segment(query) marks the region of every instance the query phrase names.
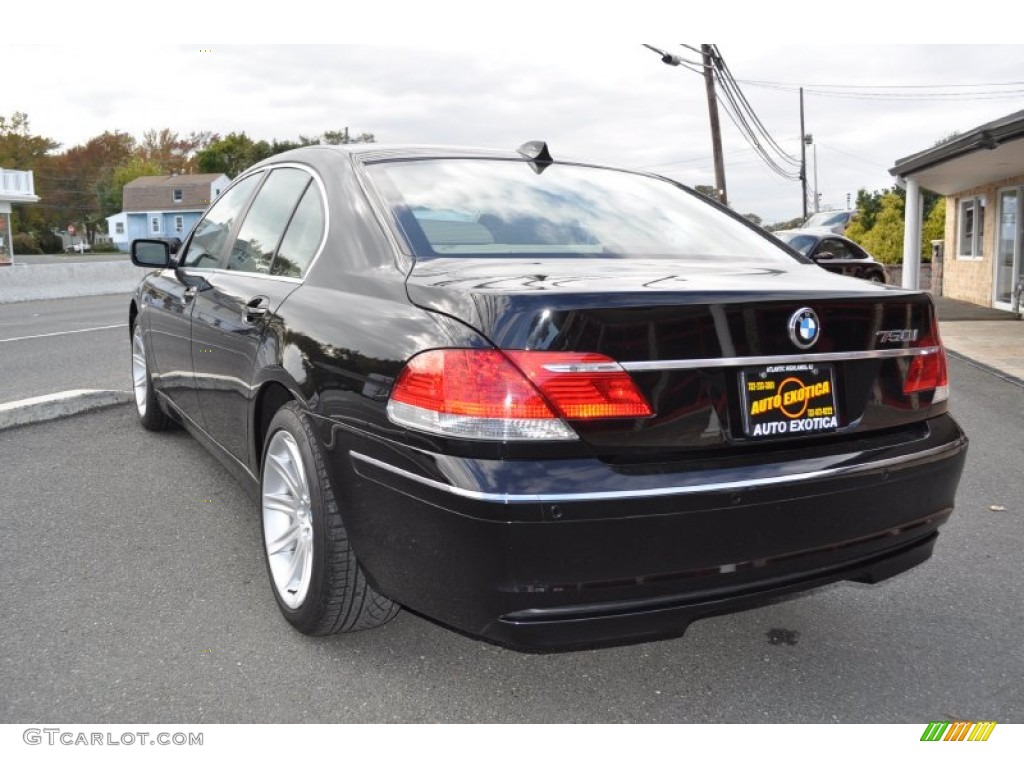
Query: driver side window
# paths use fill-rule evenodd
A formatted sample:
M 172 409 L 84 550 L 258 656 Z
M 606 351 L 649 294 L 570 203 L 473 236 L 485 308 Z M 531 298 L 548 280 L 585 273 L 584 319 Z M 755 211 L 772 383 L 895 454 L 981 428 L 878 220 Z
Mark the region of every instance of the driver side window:
M 825 253 L 830 253 L 832 259 L 839 260 L 847 260 L 851 258 L 851 254 L 849 250 L 843 242 L 835 239 L 825 239 L 821 244 L 818 250 L 818 254 Z
M 179 262 L 180 266 L 191 268 L 217 268 L 226 242 L 236 221 L 243 210 L 253 191 L 263 177 L 263 173 L 256 173 L 241 181 L 226 192 L 216 201 L 196 227 L 195 231 Z

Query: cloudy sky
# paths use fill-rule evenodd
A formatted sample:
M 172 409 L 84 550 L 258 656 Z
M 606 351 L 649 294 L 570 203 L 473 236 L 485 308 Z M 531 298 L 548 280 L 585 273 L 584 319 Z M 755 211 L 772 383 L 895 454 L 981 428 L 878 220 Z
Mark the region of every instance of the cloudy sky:
M 122 130 L 139 137 L 146 129 L 244 131 L 254 138 L 289 139 L 344 127 L 374 133 L 380 142 L 461 144 L 512 148 L 529 139 L 546 139 L 555 157 L 573 157 L 659 172 L 691 185 L 714 183 L 704 79 L 696 72 L 664 65 L 641 41 L 692 59 L 697 56 L 666 35 L 584 47 L 574 44 L 517 45 L 506 40 L 485 46 L 439 45 L 234 45 L 209 42 L 175 46 L 159 44 L 97 47 L 95 33 L 69 45 L 7 47 L 14 60 L 34 62 L 3 83 L 0 113 L 27 112 L 34 131 L 70 147 L 106 130 Z M 1024 45 L 935 46 L 913 45 L 858 46 L 767 44 L 721 36 L 718 49 L 762 123 L 786 152 L 800 156 L 798 86 L 805 86 L 806 129 L 817 145 L 817 179 L 823 207 L 845 207 L 848 193 L 892 185 L 888 170 L 896 160 L 928 147 L 941 138 L 1024 108 Z M 773 222 L 798 216 L 801 210 L 799 182 L 783 180 L 765 165 L 722 112 L 727 184 L 732 208 Z M 808 174 L 813 188 L 813 152 L 808 152 Z

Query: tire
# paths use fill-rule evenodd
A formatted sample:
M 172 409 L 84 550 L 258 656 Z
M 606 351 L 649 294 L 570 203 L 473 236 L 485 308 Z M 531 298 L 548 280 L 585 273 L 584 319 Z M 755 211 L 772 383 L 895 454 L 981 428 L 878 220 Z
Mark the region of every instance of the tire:
M 334 492 L 326 472 L 322 450 L 310 423 L 298 404 L 292 402 L 283 406 L 275 415 L 268 430 L 263 452 L 260 490 L 264 556 L 272 588 L 280 610 L 290 624 L 305 635 L 326 635 L 372 628 L 385 624 L 397 614 L 399 606 L 375 590 L 368 582 L 351 548 Z
M 140 422 L 145 429 L 152 431 L 165 431 L 171 426 L 171 421 L 161 408 L 156 396 L 148 366 L 148 356 L 145 345 L 140 320 L 136 318 L 132 334 L 132 372 L 134 397 Z
M 885 279 L 880 273 L 874 272 L 869 275 L 868 280 L 871 282 L 879 284 L 885 284 Z

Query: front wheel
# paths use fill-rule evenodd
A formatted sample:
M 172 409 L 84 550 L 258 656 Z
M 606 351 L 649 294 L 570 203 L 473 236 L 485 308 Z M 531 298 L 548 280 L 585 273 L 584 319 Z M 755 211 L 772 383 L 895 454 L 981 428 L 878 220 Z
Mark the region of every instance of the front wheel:
M 169 418 L 162 410 L 157 400 L 148 366 L 148 360 L 142 328 L 141 320 L 136 319 L 132 335 L 132 370 L 134 398 L 140 422 L 148 431 L 162 431 L 168 429 L 171 423 Z
M 398 613 L 399 606 L 375 590 L 368 582 L 352 550 L 327 473 L 319 442 L 307 417 L 296 403 L 288 403 L 278 411 L 271 423 L 264 448 L 261 478 L 262 521 L 265 557 L 272 587 L 281 612 L 296 629 L 308 635 L 325 635 L 371 628 L 387 623 Z

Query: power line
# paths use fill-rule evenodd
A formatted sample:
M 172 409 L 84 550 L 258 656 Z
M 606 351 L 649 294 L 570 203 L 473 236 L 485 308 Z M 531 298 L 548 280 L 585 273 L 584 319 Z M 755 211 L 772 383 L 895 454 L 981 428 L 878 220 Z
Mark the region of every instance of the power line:
M 1024 94 L 1024 89 L 1013 89 L 976 92 L 941 92 L 917 94 L 874 92 L 855 93 L 851 92 L 822 90 L 811 88 L 804 88 L 806 94 L 830 98 L 840 98 L 858 100 L 889 101 L 967 101 L 1021 98 Z M 798 91 L 799 87 L 781 86 L 755 83 L 743 81 L 750 85 L 765 89 L 792 92 Z
M 883 89 L 917 89 L 940 88 L 978 88 L 999 87 L 1015 85 L 1024 85 L 1024 81 L 1013 81 L 993 83 L 961 83 L 924 85 L 920 84 L 882 84 L 876 85 L 854 84 L 806 84 L 764 80 L 744 80 L 739 81 L 745 84 L 789 87 L 796 89 L 800 87 L 813 88 L 860 89 L 878 88 Z
M 763 135 L 779 154 L 784 159 L 798 166 L 800 161 L 783 150 L 770 134 L 757 116 L 749 102 L 746 98 L 716 46 L 715 51 L 720 70 L 720 80 L 723 76 L 728 89 L 734 91 Z
M 746 141 L 772 171 L 787 180 L 797 180 L 800 176 L 795 171 L 785 168 L 783 164 L 800 165 L 799 161 L 784 151 L 768 131 L 742 92 L 725 63 L 716 45 L 711 58 L 716 78 L 721 86 L 721 94 L 718 99 L 726 113 Z M 769 154 L 769 150 L 777 154 L 778 159 Z M 762 137 L 768 149 L 762 144 Z

